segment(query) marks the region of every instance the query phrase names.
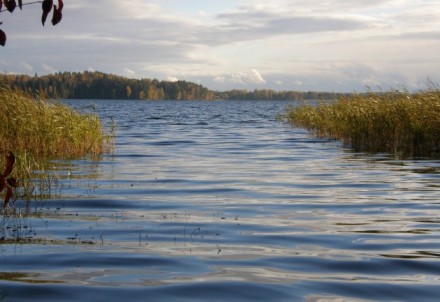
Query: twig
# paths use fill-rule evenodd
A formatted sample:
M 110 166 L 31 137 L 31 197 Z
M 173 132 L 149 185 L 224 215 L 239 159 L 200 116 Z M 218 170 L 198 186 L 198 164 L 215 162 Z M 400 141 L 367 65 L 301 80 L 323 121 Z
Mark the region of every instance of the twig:
M 42 1 L 32 1 L 34 2 L 24 3 L 23 2 L 22 6 L 30 5 L 44 2 Z M 5 11 L 7 11 L 6 7 L 5 9 L 0 10 L 0 14 L 1 13 Z

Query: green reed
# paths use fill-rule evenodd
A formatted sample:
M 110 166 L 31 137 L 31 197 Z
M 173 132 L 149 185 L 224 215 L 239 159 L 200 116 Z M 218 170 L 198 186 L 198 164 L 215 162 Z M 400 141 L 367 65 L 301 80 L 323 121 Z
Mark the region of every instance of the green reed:
M 322 102 L 315 106 L 307 104 L 288 108 L 285 115 L 288 121 L 297 126 L 306 128 L 319 137 L 328 137 L 340 140 L 351 147 L 356 151 L 378 153 L 389 153 L 395 156 L 429 157 L 439 155 L 440 151 L 440 89 L 431 89 L 413 94 L 406 92 L 393 91 L 382 93 L 370 93 L 354 95 L 341 98 L 333 102 Z

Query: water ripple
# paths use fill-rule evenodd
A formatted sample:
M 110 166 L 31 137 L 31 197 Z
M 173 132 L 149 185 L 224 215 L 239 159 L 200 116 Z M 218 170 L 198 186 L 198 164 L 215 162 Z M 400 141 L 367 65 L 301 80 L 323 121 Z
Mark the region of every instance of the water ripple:
M 34 214 L 12 223 L 15 229 L 5 229 L 9 237 L 0 242 L 0 294 L 13 301 L 117 301 L 130 297 L 130 301 L 226 301 L 434 301 L 440 293 L 440 189 L 440 161 L 400 160 L 354 153 L 334 140 L 313 138 L 304 131 L 276 121 L 274 117 L 286 107 L 286 102 L 125 102 L 93 101 L 100 114 L 113 116 L 118 126 L 115 154 L 105 156 L 100 163 L 84 160 L 69 164 L 57 163 L 63 196 L 46 201 Z M 27 235 L 19 244 L 9 240 L 19 229 Z M 71 105 L 85 108 L 88 101 L 74 101 Z

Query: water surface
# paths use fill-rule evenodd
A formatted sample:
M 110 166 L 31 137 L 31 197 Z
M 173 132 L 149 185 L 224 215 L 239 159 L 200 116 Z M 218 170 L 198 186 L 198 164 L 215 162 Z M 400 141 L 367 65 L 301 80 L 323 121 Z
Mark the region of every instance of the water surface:
M 77 101 L 69 103 L 86 111 L 91 103 L 104 120 L 113 117 L 117 125 L 117 136 L 114 154 L 105 155 L 101 161 L 82 160 L 59 166 L 63 195 L 38 204 L 30 216 L 23 215 L 22 219 L 3 218 L 3 232 L 11 238 L 18 232 L 29 241 L 25 244 L 0 243 L 0 295 L 6 295 L 4 301 L 118 301 L 123 300 L 138 301 L 434 301 L 440 294 L 440 162 L 435 160 L 399 160 L 353 153 L 337 142 L 313 137 L 303 130 L 276 121 L 276 115 L 283 112 L 287 102 L 177 101 L 151 102 L 127 101 Z

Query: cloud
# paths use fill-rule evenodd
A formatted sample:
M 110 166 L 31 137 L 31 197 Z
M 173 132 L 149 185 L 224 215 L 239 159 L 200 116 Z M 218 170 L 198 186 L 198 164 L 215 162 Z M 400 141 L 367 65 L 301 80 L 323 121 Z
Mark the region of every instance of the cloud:
M 346 16 L 311 14 L 303 15 L 292 9 L 288 9 L 282 12 L 278 11 L 271 11 L 250 7 L 242 7 L 239 11 L 218 14 L 216 17 L 219 23 L 214 26 L 204 28 L 199 31 L 198 39 L 207 45 L 215 46 L 255 40 L 293 35 L 300 35 L 313 33 L 334 32 L 339 32 L 359 30 L 380 26 L 377 20 L 351 15 Z
M 274 0 L 206 1 L 190 1 L 184 4 L 176 0 L 157 1 L 149 0 L 122 1 L 118 0 L 75 0 L 65 4 L 62 22 L 54 28 L 49 24 L 40 26 L 40 5 L 29 5 L 17 14 L 2 14 L 2 28 L 8 35 L 7 45 L 2 50 L 1 71 L 44 74 L 53 71 L 79 71 L 91 69 L 130 76 L 167 79 L 169 75 L 177 79 L 196 81 L 213 89 L 220 89 L 265 87 L 279 89 L 356 90 L 363 87 L 365 83 L 395 83 L 395 78 L 402 82 L 417 83 L 429 77 L 434 81 L 440 81 L 440 67 L 436 64 L 440 46 L 440 9 L 436 1 L 408 0 L 332 0 L 326 1 L 304 0 Z
M 221 75 L 214 78 L 214 81 L 221 83 L 247 84 L 264 84 L 267 82 L 266 81 L 259 72 L 255 69 L 251 69 L 250 71 L 234 73 L 235 74 L 225 75 Z
M 34 70 L 33 66 L 25 62 L 21 62 L 19 66 L 23 69 L 21 70 L 25 70 L 26 74 L 31 74 L 35 71 Z
M 45 72 L 46 73 L 56 73 L 58 70 L 52 66 L 48 64 L 44 64 L 46 63 L 42 64 L 43 69 Z
M 172 82 L 176 82 L 180 80 L 176 77 L 172 76 L 167 76 L 166 79 L 166 81 Z
M 136 74 L 136 72 L 129 68 L 124 68 L 123 70 L 124 74 L 128 75 L 129 76 L 135 76 Z

